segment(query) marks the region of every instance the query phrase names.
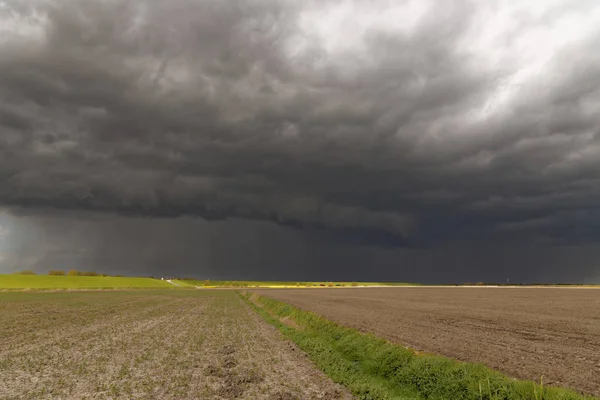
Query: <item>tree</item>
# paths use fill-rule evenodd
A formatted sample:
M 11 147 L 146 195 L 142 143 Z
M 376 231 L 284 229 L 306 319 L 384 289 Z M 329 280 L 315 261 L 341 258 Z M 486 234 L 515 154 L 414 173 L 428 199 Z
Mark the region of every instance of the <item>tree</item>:
M 69 270 L 67 274 L 69 276 L 79 276 L 82 274 L 79 271 L 75 270 L 71 269 L 73 270 Z
M 24 271 L 20 271 L 15 274 L 26 275 L 36 275 L 36 272 L 35 272 L 31 270 L 22 270 Z
M 48 273 L 48 275 L 55 276 L 65 276 L 65 271 L 61 270 L 50 270 Z

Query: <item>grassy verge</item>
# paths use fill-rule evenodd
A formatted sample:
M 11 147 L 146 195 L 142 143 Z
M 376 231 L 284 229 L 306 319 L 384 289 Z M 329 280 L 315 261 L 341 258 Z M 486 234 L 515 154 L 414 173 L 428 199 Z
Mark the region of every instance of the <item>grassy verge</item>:
M 512 379 L 479 364 L 465 363 L 434 355 L 419 355 L 399 345 L 393 344 L 375 336 L 340 326 L 313 313 L 301 310 L 279 301 L 249 293 L 243 292 L 241 297 L 262 316 L 307 353 L 320 369 L 335 381 L 348 387 L 358 399 L 378 399 L 493 400 L 573 400 L 592 399 L 566 389 L 547 387 L 540 383 Z
M 101 289 L 124 288 L 173 288 L 174 286 L 165 281 L 149 278 L 115 277 L 79 276 L 58 276 L 36 275 L 18 275 L 0 275 L 0 289 Z

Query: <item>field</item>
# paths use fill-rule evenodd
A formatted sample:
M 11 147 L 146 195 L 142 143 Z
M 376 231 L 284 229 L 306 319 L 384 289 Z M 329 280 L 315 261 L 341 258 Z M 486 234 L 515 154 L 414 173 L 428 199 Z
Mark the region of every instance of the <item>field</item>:
M 0 289 L 100 289 L 123 288 L 171 288 L 174 286 L 167 282 L 155 279 L 147 278 L 121 277 L 81 276 L 60 276 L 7 274 L 5 275 L 0 275 Z
M 351 398 L 346 389 L 334 383 L 315 367 L 296 346 L 282 338 L 280 334 L 257 315 L 233 291 L 183 290 L 144 290 L 140 291 L 116 291 L 45 293 L 0 292 L 0 399 L 87 398 L 170 399 L 198 398 L 203 399 L 269 399 L 274 400 Z
M 61 276 L 39 275 L 5 274 L 0 274 L 0 289 L 102 289 L 125 288 L 171 288 L 175 287 L 202 288 L 243 288 L 252 287 L 275 288 L 304 287 L 316 287 L 320 288 L 331 287 L 378 286 L 398 286 L 411 285 L 406 283 L 374 282 L 303 282 L 281 281 L 235 281 L 213 280 L 173 279 L 170 283 L 164 280 L 149 278 L 101 276 Z
M 169 282 L 146 278 L 15 276 L 16 285 L 37 285 L 40 290 L 19 291 L 13 287 L 0 293 L 0 399 L 100 398 L 155 399 L 247 399 L 288 400 L 301 399 L 426 400 L 576 400 L 591 399 L 575 392 L 598 395 L 600 364 L 600 318 L 600 291 L 592 289 L 424 288 L 350 288 L 221 290 L 197 288 L 187 280 Z M 134 284 L 145 290 L 122 289 Z M 93 286 L 120 290 L 90 290 Z M 572 387 L 573 391 L 547 385 Z M 149 285 L 164 285 L 157 290 Z
M 545 385 L 564 386 L 592 395 L 600 396 L 600 291 L 596 289 L 542 288 L 363 288 L 352 290 L 285 290 L 271 289 L 253 291 L 264 296 L 280 300 L 303 309 L 312 311 L 340 324 L 379 336 L 420 351 L 444 355 L 458 360 L 478 362 L 517 378 L 533 380 Z
M 223 287 L 242 288 L 254 287 L 277 288 L 308 287 L 322 288 L 327 287 L 339 287 L 392 286 L 399 286 L 416 285 L 411 283 L 391 282 L 344 282 L 338 281 L 334 282 L 324 281 L 264 281 L 236 281 L 214 280 L 204 280 L 183 279 L 173 281 L 184 286 L 193 286 L 209 288 Z

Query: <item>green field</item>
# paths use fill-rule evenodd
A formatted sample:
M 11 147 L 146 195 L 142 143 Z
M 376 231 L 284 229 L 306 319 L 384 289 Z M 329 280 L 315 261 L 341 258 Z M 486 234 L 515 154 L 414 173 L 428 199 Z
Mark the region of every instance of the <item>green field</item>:
M 124 288 L 246 288 L 320 288 L 341 287 L 408 286 L 427 286 L 413 283 L 395 282 L 365 282 L 321 281 L 253 281 L 219 280 L 173 279 L 171 285 L 166 281 L 151 278 L 100 276 L 62 276 L 40 275 L 6 274 L 0 274 L 0 290 L 5 289 L 101 289 Z M 560 285 L 564 286 L 582 286 L 580 285 Z
M 173 279 L 174 285 L 159 279 L 130 277 L 73 276 L 30 275 L 14 274 L 0 275 L 0 289 L 99 289 L 122 288 L 180 288 L 191 287 L 214 288 L 224 288 L 228 287 L 235 288 L 258 287 L 274 288 L 285 287 L 351 287 L 374 286 L 394 286 L 413 285 L 408 283 L 370 282 L 329 282 L 325 281 L 317 282 L 273 281 L 241 281 L 207 280 Z
M 6 275 L 0 275 L 0 289 L 100 289 L 123 288 L 173 288 L 174 286 L 165 281 L 149 278 L 123 277 L 78 276 L 61 276 L 8 274 Z

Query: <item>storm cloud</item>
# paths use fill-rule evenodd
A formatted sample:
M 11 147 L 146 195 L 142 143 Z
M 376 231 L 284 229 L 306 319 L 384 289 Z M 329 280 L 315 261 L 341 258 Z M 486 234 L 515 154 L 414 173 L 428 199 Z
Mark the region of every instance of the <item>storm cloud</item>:
M 600 229 L 600 52 L 600 7 L 596 1 L 337 1 L 108 0 L 100 1 L 5 1 L 0 1 L 0 205 L 21 218 L 52 214 L 98 213 L 114 220 L 163 218 L 169 227 L 201 217 L 199 224 L 245 224 L 260 230 L 274 222 L 292 243 L 295 235 L 310 235 L 318 246 L 365 247 L 357 258 L 363 266 L 383 255 L 389 265 L 399 252 L 443 252 L 443 248 L 495 247 L 489 254 L 501 254 L 509 242 L 541 246 L 550 254 L 561 246 L 596 246 Z

